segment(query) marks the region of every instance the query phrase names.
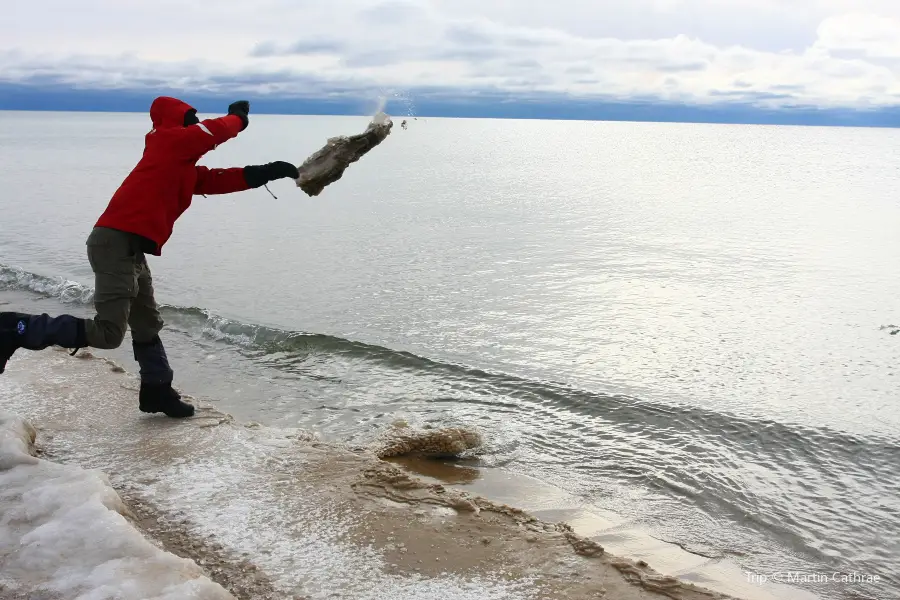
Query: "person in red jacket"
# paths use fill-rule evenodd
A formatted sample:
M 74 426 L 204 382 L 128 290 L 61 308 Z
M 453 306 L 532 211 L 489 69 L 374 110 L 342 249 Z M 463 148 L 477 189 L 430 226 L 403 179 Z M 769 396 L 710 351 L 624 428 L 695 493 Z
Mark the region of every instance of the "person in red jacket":
M 97 314 L 92 320 L 65 315 L 55 317 L 9 312 L 0 313 L 0 373 L 4 372 L 7 362 L 18 348 L 41 350 L 53 345 L 76 350 L 87 347 L 110 349 L 120 347 L 128 326 L 131 330 L 134 356 L 140 367 L 139 409 L 144 412 L 165 414 L 171 417 L 188 417 L 194 415 L 194 406 L 185 402 L 172 386 L 173 376 L 159 333 L 164 324 L 155 301 L 151 273 L 144 255 L 159 255 L 172 234 L 175 222 L 190 206 L 194 195 L 228 194 L 259 187 L 273 180 L 299 177 L 298 168 L 285 161 L 235 168 L 218 169 L 195 165 L 200 158 L 221 144 L 235 137 L 248 126 L 250 106 L 247 101 L 232 102 L 226 116 L 200 121 L 194 108 L 177 98 L 158 97 L 149 108 L 153 129 L 146 135 L 143 156 L 114 194 L 87 239 L 87 255 L 95 276 L 94 306 Z

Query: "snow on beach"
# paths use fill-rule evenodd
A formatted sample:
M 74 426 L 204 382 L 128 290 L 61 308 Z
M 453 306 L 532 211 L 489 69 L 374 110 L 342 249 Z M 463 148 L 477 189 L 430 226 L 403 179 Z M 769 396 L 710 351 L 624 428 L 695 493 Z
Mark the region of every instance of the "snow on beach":
M 720 598 L 717 594 L 659 575 L 643 564 L 614 557 L 560 525 L 543 523 L 515 509 L 417 480 L 395 466 L 378 459 L 371 450 L 323 443 L 304 431 L 241 424 L 201 403 L 196 418 L 180 422 L 137 412 L 135 380 L 127 374 L 114 373 L 107 361 L 49 352 L 17 354 L 0 380 L 0 407 L 26 418 L 35 426 L 40 459 L 30 453 L 35 432 L 22 418 L 4 417 L 0 463 L 0 585 L 22 597 L 95 599 L 118 598 L 381 598 L 414 599 L 636 598 Z
M 31 424 L 20 418 L 0 412 L 0 579 L 0 593 L 22 593 L 31 599 L 36 588 L 46 592 L 49 597 L 89 599 L 120 597 L 166 600 L 193 599 L 215 600 L 233 598 L 225 589 L 210 580 L 195 563 L 165 552 L 148 541 L 124 516 L 129 511 L 102 473 L 52 462 L 35 457 L 33 444 L 36 433 Z

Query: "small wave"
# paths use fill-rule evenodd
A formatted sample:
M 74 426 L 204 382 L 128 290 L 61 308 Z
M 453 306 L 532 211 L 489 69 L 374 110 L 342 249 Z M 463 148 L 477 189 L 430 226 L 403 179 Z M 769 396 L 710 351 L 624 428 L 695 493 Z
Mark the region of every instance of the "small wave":
M 226 318 L 204 308 L 161 304 L 160 309 L 168 324 L 244 349 L 257 358 L 275 357 L 286 365 L 308 356 L 320 355 L 372 361 L 391 369 L 400 369 L 442 376 L 456 382 L 463 389 L 479 389 L 502 405 L 511 401 L 539 407 L 564 408 L 571 413 L 597 417 L 636 431 L 652 427 L 661 431 L 671 431 L 674 424 L 689 430 L 696 436 L 719 436 L 725 434 L 757 450 L 776 442 L 789 448 L 802 449 L 812 440 L 825 445 L 837 455 L 857 458 L 862 448 L 891 453 L 900 450 L 897 440 L 868 435 L 864 437 L 821 427 L 810 428 L 770 420 L 747 418 L 691 406 L 673 406 L 626 395 L 596 392 L 557 382 L 531 379 L 456 363 L 432 359 L 409 352 L 320 333 L 287 330 Z M 0 287 L 30 291 L 70 303 L 89 304 L 93 301 L 93 288 L 59 277 L 49 277 L 32 273 L 0 263 Z
M 260 359 L 268 356 L 291 357 L 286 362 L 309 355 L 323 355 L 374 361 L 388 368 L 427 372 L 455 380 L 464 389 L 478 388 L 501 404 L 510 401 L 536 406 L 564 407 L 571 413 L 599 417 L 639 431 L 654 425 L 664 432 L 679 424 L 697 436 L 726 434 L 758 449 L 777 441 L 791 448 L 804 448 L 811 439 L 826 444 L 839 455 L 857 456 L 862 447 L 874 445 L 877 451 L 897 452 L 900 447 L 895 439 L 853 435 L 821 427 L 809 428 L 770 420 L 747 418 L 696 407 L 664 404 L 626 395 L 596 392 L 557 382 L 531 379 L 456 363 L 432 359 L 409 352 L 320 333 L 287 330 L 226 318 L 204 308 L 161 304 L 160 309 L 168 323 L 222 342 L 241 347 Z M 0 263 L 0 287 L 30 291 L 69 303 L 90 304 L 93 300 L 93 288 L 59 277 L 49 277 L 32 273 Z
M 0 288 L 28 291 L 57 299 L 64 303 L 73 304 L 90 305 L 93 300 L 94 292 L 93 288 L 61 277 L 48 277 L 32 273 L 16 267 L 0 264 Z
M 453 388 L 465 392 L 459 397 L 436 396 L 428 401 L 438 403 L 448 401 L 486 403 L 497 409 L 527 406 L 532 410 L 564 410 L 573 415 L 599 419 L 637 435 L 650 430 L 665 438 L 677 438 L 677 433 L 689 433 L 700 446 L 704 440 L 718 439 L 724 435 L 739 443 L 744 452 L 770 452 L 777 447 L 789 453 L 823 454 L 833 459 L 838 457 L 855 462 L 869 454 L 897 456 L 900 451 L 899 440 L 871 435 L 862 436 L 818 426 L 814 427 L 736 415 L 688 405 L 668 405 L 629 395 L 603 393 L 553 381 L 530 379 L 462 364 L 442 361 L 403 351 L 319 333 L 292 331 L 241 322 L 215 315 L 201 309 L 178 309 L 179 313 L 203 319 L 202 332 L 206 337 L 242 347 L 257 358 L 286 366 L 317 356 L 367 361 L 391 371 L 403 370 L 424 376 L 436 376 Z

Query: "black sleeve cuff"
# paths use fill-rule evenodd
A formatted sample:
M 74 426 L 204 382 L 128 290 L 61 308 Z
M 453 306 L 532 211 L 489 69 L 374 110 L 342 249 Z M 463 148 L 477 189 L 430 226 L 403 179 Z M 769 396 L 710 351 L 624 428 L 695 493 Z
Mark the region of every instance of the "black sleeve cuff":
M 269 180 L 262 167 L 251 165 L 243 168 L 243 174 L 247 185 L 251 188 L 257 188 L 266 184 Z
M 238 116 L 241 120 L 243 124 L 241 131 L 245 130 L 249 124 L 249 119 L 247 114 L 240 112 L 231 112 L 230 115 Z

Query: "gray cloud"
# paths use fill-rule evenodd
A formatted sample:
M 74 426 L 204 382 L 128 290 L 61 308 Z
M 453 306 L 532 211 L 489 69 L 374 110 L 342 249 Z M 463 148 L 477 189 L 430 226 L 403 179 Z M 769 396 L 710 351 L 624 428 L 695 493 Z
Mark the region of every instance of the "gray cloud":
M 576 75 L 593 74 L 595 70 L 594 66 L 590 65 L 575 65 L 573 66 L 566 67 L 565 72 L 568 75 Z
M 502 57 L 505 54 L 502 48 L 496 47 L 451 47 L 438 50 L 432 49 L 424 50 L 418 57 L 424 57 L 430 60 L 451 61 L 457 60 L 466 62 L 477 63 L 488 60 Z
M 540 63 L 536 60 L 532 59 L 519 59 L 505 62 L 505 67 L 512 70 L 538 70 L 542 68 Z
M 708 62 L 699 62 L 684 63 L 682 64 L 666 64 L 658 66 L 657 70 L 664 73 L 687 72 L 705 71 L 709 66 Z
M 279 56 L 323 54 L 339 54 L 345 47 L 344 42 L 336 39 L 323 38 L 319 39 L 310 39 L 300 40 L 286 46 L 281 46 L 272 41 L 265 42 L 255 45 L 250 52 L 250 56 L 257 58 L 263 58 Z
M 397 0 L 390 0 L 362 9 L 357 14 L 357 18 L 363 22 L 368 26 L 375 25 L 393 25 L 406 24 L 410 21 L 422 17 L 424 11 L 421 5 L 413 1 Z
M 377 50 L 347 53 L 342 58 L 342 64 L 347 67 L 352 68 L 364 68 L 390 66 L 410 60 L 410 55 L 406 52 L 400 49 L 393 50 L 389 49 L 385 50 Z
M 474 27 L 471 23 L 451 24 L 444 33 L 444 39 L 451 44 L 457 44 L 467 46 L 490 46 L 496 43 L 492 37 Z
M 267 41 L 256 45 L 252 48 L 249 54 L 252 57 L 262 58 L 274 56 L 281 54 L 282 50 L 275 42 Z
M 804 86 L 796 84 L 777 84 L 771 86 L 770 89 L 776 92 L 782 92 L 789 93 L 794 92 L 803 91 Z
M 760 101 L 783 100 L 790 100 L 794 97 L 789 94 L 781 94 L 769 92 L 735 91 L 737 90 L 712 90 L 709 95 L 716 97 L 724 97 L 734 99 Z

